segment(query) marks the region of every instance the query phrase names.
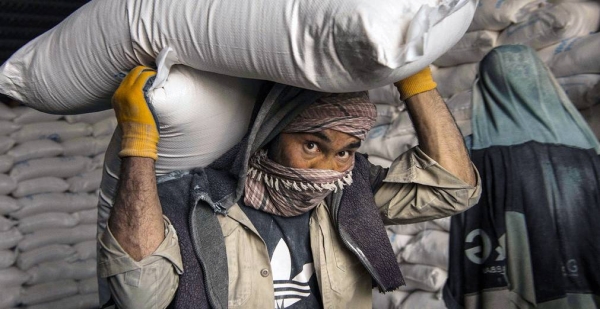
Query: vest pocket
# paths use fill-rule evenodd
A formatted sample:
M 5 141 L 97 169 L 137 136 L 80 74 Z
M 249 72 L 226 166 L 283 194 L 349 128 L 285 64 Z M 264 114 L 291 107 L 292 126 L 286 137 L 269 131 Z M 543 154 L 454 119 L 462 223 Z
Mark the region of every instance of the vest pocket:
M 333 226 L 328 220 L 324 222 L 321 220 L 320 225 L 322 250 L 324 257 L 330 285 L 330 289 L 338 293 L 346 294 L 356 289 L 356 282 L 360 280 L 366 280 L 370 277 L 364 267 L 351 251 L 347 249 L 333 228 Z
M 225 242 L 227 255 L 228 265 L 229 288 L 228 305 L 230 308 L 241 307 L 248 301 L 252 293 L 252 262 L 254 259 L 252 255 L 252 250 L 248 250 L 248 244 L 251 240 L 249 238 L 250 233 L 245 232 L 238 222 L 233 226 L 228 226 L 228 228 L 223 230 L 225 234 Z

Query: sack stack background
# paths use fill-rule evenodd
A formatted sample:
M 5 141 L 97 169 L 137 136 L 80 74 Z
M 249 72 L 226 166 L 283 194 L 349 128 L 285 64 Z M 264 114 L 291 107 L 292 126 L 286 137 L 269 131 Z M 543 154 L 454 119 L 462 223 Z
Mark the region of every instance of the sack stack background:
M 434 62 L 432 70 L 434 78 L 438 84 L 438 90 L 445 99 L 464 136 L 471 135 L 471 88 L 476 78 L 479 61 L 494 47 L 505 44 L 519 44 L 528 45 L 537 50 L 541 60 L 548 66 L 570 99 L 586 120 L 596 135 L 600 140 L 600 31 L 600 1 L 586 1 L 554 2 L 535 0 L 480 0 L 473 22 L 464 37 L 449 51 Z M 403 308 L 409 309 L 416 308 L 441 309 L 446 307 L 442 299 L 442 288 L 447 276 L 450 217 L 434 221 L 393 227 L 388 227 L 388 234 L 401 269 L 407 280 L 407 286 L 399 291 L 383 294 L 373 291 L 374 309 Z M 416 136 L 407 112 L 394 87 L 390 85 L 370 91 L 371 100 L 377 104 L 378 118 L 376 126 L 372 129 L 360 150 L 369 154 L 369 159 L 374 163 L 387 167 L 401 153 L 417 144 Z
M 117 122 L 111 111 L 73 116 L 48 115 L 25 107 L 9 108 L 0 103 L 0 309 L 16 307 L 43 308 L 93 308 L 97 301 L 95 241 L 98 196 L 104 153 Z M 598 24 L 600 17 L 600 1 L 553 3 L 540 0 L 481 0 L 474 20 L 463 40 L 434 63 L 434 77 L 464 135 L 470 135 L 470 90 L 477 72 L 477 62 L 490 50 L 497 45 L 521 43 L 533 46 L 556 76 L 557 80 L 600 138 L 600 39 Z M 407 283 L 407 288 L 385 295 L 374 292 L 374 308 L 445 308 L 440 292 L 447 276 L 449 227 L 450 218 L 428 222 L 390 227 L 388 233 Z M 387 86 L 371 91 L 370 95 L 378 110 L 378 121 L 360 150 L 370 154 L 371 161 L 387 167 L 394 158 L 417 143 L 415 133 L 407 113 L 394 87 Z
M 98 190 L 100 183 L 105 151 L 117 123 L 112 110 L 98 113 L 73 116 L 50 115 L 22 106 L 12 108 L 0 103 L 0 308 L 24 307 L 29 308 L 97 308 L 98 290 L 96 275 L 96 245 Z

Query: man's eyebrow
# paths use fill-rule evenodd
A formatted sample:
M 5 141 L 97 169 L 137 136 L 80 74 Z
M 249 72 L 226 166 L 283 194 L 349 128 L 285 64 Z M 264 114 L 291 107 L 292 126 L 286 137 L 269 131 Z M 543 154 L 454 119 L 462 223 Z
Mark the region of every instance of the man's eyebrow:
M 326 141 L 326 142 L 330 143 L 332 142 L 330 138 L 323 133 L 321 132 L 312 132 L 308 134 L 310 134 L 315 136 L 322 140 Z
M 356 149 L 360 147 L 361 146 L 361 142 L 363 141 L 359 140 L 354 142 L 353 142 L 349 144 L 344 148 L 349 149 Z
M 332 142 L 331 140 L 328 136 L 321 132 L 311 132 L 307 134 L 309 134 L 314 136 L 326 142 L 330 143 Z M 362 142 L 363 141 L 359 140 L 350 143 L 343 148 L 346 149 L 356 149 L 360 147 Z

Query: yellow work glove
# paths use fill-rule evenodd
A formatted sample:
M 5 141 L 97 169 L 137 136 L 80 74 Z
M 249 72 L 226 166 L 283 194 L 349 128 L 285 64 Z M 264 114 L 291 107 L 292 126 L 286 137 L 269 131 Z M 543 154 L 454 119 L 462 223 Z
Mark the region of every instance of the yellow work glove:
M 416 73 L 415 74 L 393 84 L 397 87 L 401 95 L 401 99 L 404 101 L 409 98 L 417 94 L 431 90 L 436 88 L 437 86 L 432 77 L 431 71 L 429 67 L 426 68 Z
M 115 111 L 119 126 L 123 133 L 121 145 L 120 157 L 148 157 L 157 160 L 157 146 L 159 139 L 159 134 L 156 121 L 152 112 L 145 98 L 144 89 L 150 78 L 156 75 L 156 72 L 150 68 L 142 66 L 138 66 L 131 71 L 121 83 L 112 98 L 112 105 Z

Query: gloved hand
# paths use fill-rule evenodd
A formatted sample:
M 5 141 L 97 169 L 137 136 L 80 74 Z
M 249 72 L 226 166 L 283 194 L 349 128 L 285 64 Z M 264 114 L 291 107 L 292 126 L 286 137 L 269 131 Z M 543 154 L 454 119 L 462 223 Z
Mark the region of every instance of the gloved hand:
M 416 73 L 415 74 L 393 84 L 397 87 L 401 95 L 401 99 L 404 101 L 409 98 L 417 94 L 431 90 L 436 88 L 437 84 L 433 80 L 429 66 L 424 69 Z
M 143 66 L 138 66 L 131 71 L 121 83 L 112 98 L 112 104 L 120 127 L 123 133 L 121 144 L 122 148 L 118 155 L 121 157 L 148 157 L 157 160 L 157 146 L 159 139 L 159 134 L 156 121 L 145 99 L 144 93 L 144 89 L 149 79 L 157 74 L 153 69 Z

